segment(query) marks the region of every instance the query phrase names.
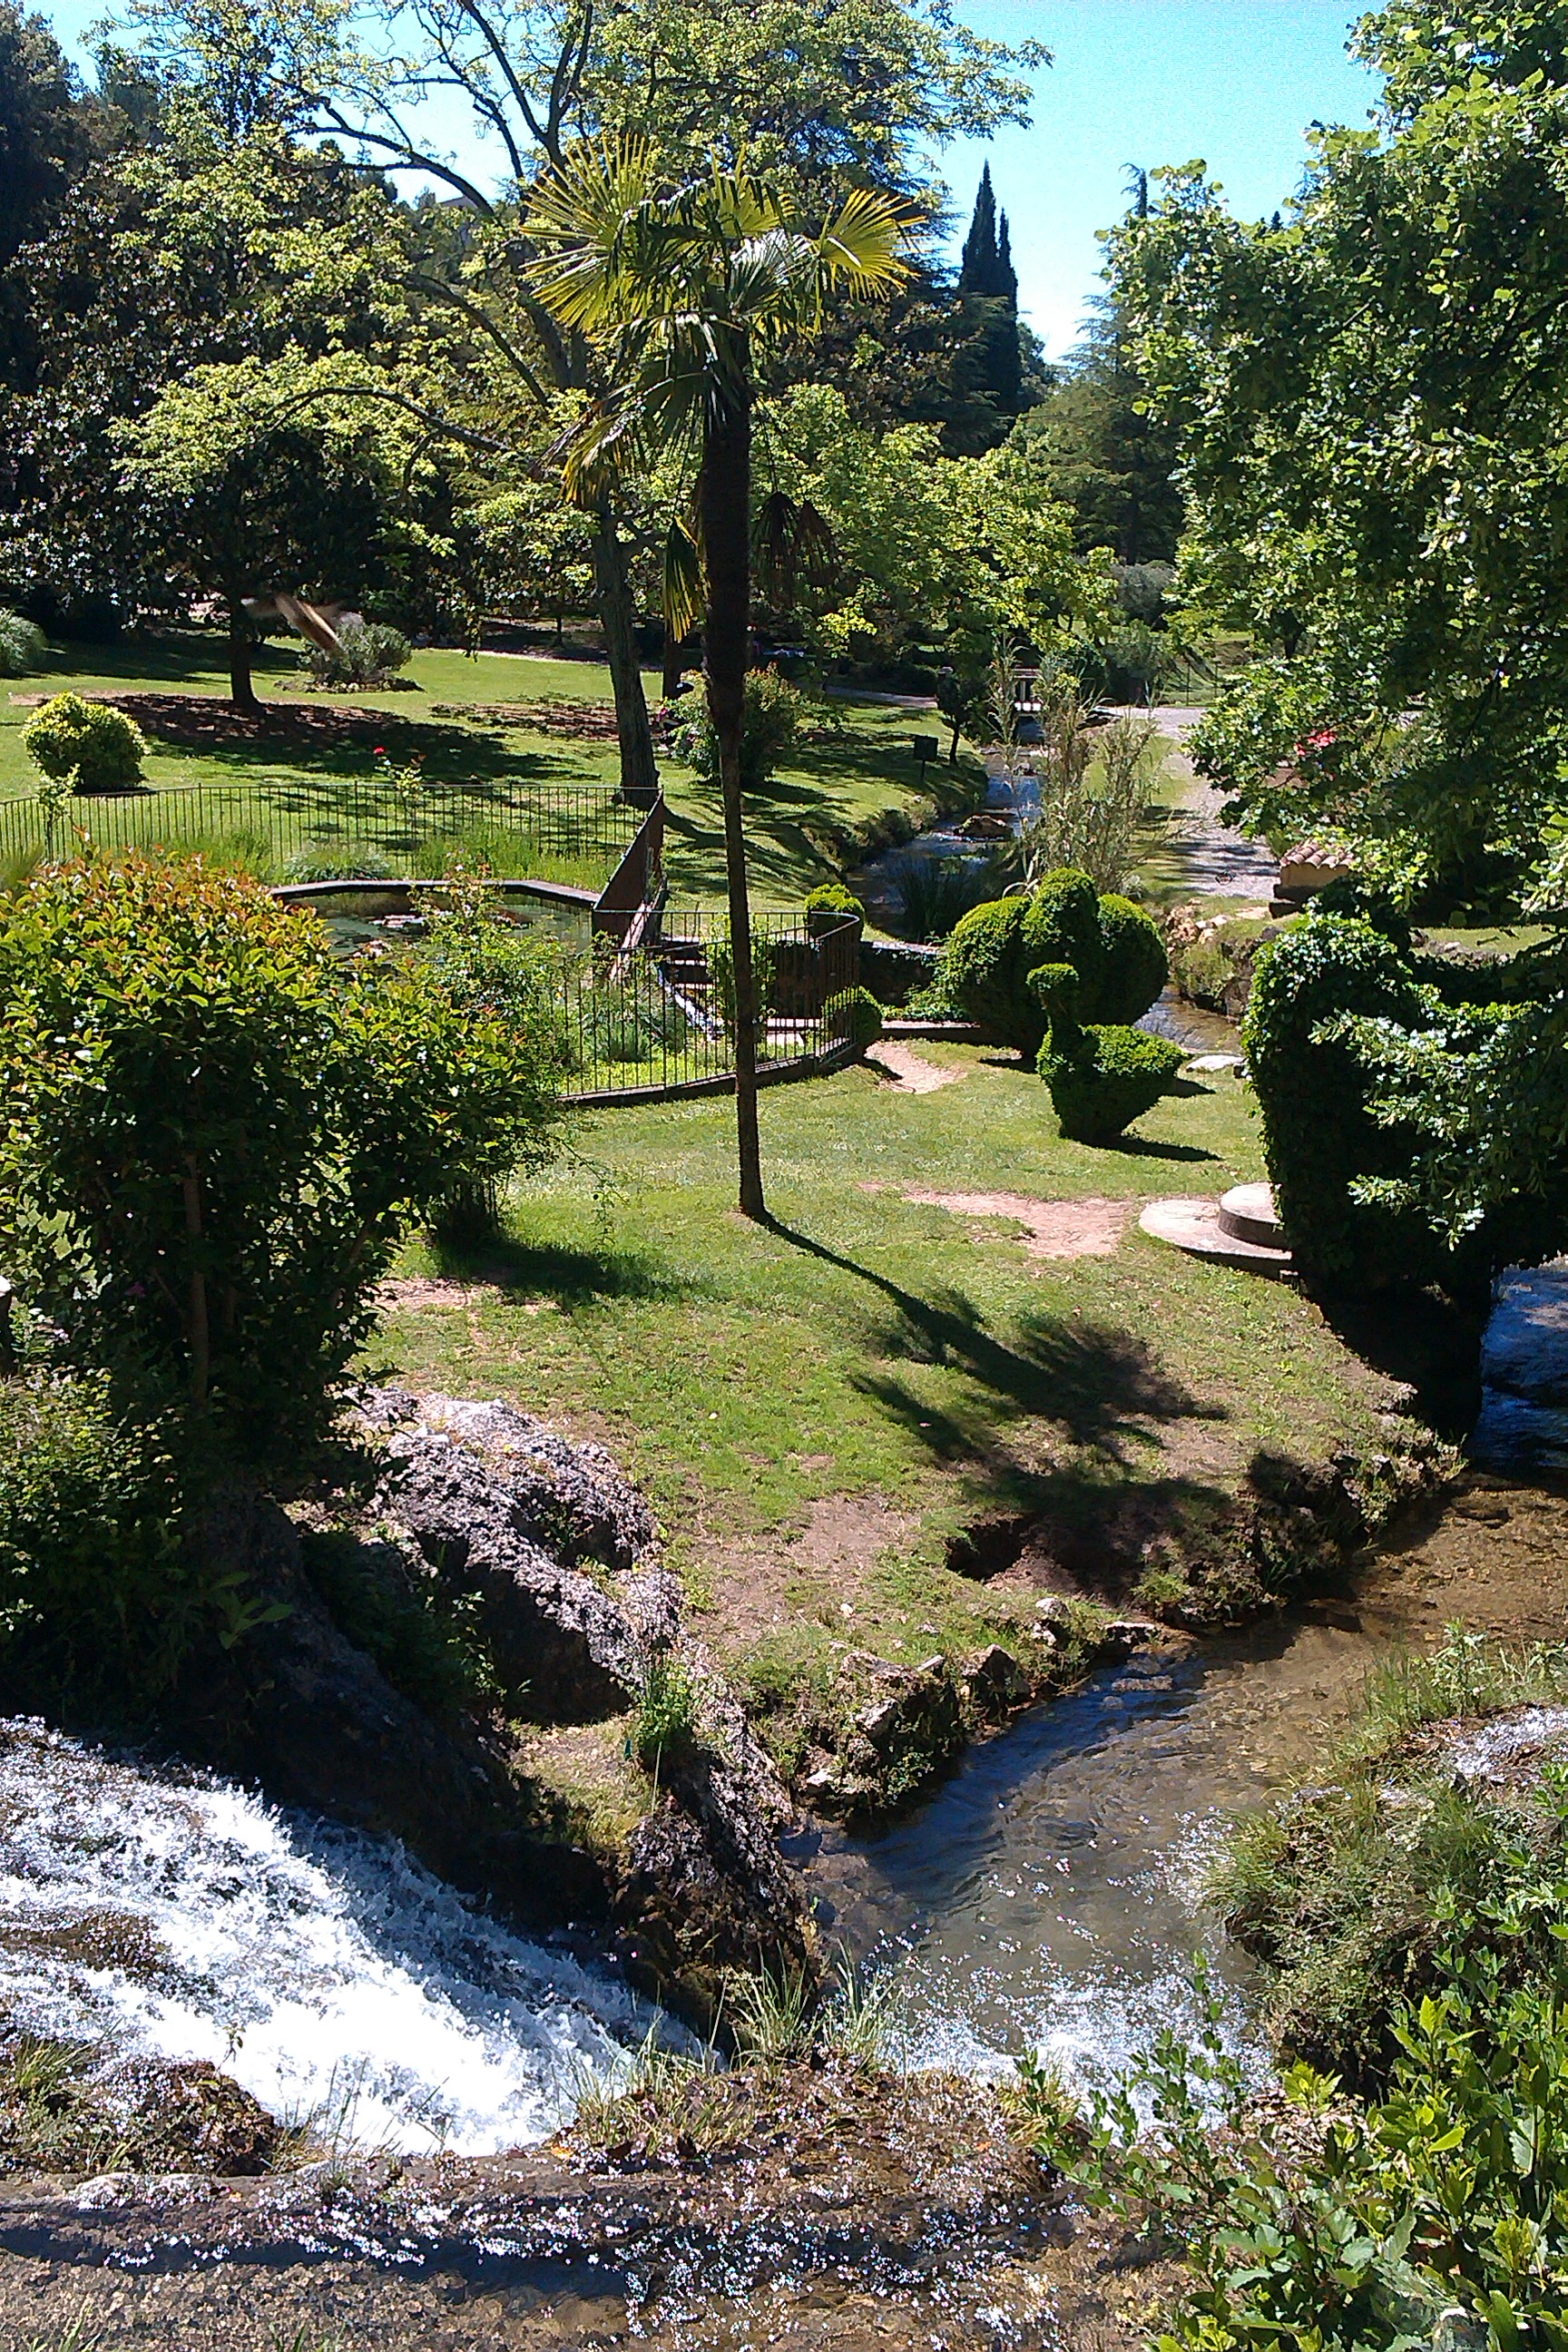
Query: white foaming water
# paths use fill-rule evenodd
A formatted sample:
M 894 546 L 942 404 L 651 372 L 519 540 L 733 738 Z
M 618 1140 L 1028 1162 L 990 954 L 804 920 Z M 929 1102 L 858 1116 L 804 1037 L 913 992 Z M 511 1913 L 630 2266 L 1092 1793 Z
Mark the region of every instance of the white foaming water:
M 414 2153 L 438 2146 L 475 2155 L 535 2143 L 570 2118 L 586 2080 L 617 2080 L 654 2015 L 612 1978 L 514 1934 L 474 1910 L 395 1843 L 276 1811 L 222 1780 L 178 1780 L 135 1761 L 116 1761 L 30 1723 L 0 1724 L 0 2000 L 12 2022 L 67 2037 L 103 2037 L 120 2051 L 210 2060 L 284 2119 L 321 2118 L 343 2139 Z

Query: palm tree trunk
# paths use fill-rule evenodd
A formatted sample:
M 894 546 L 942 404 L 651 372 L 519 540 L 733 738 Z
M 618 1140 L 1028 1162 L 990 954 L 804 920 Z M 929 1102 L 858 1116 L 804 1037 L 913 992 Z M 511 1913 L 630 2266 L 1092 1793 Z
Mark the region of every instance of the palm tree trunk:
M 708 706 L 719 748 L 734 997 L 736 1097 L 740 1209 L 748 1217 L 762 1220 L 766 1214 L 761 1170 L 757 1102 L 757 1008 L 752 961 L 741 781 L 741 746 L 745 682 L 750 656 L 750 586 L 751 417 L 749 394 L 736 397 L 721 420 L 709 427 L 700 486 L 705 583 L 704 666 Z
M 620 750 L 620 778 L 622 792 L 646 793 L 658 790 L 658 772 L 635 635 L 635 612 L 624 549 L 609 511 L 602 509 L 596 514 L 594 541 L 595 587 L 614 695 Z

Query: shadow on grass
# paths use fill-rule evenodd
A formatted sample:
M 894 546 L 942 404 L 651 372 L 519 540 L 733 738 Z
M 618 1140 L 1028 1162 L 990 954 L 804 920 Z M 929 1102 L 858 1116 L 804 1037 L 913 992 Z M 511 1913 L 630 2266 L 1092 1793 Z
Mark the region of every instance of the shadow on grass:
M 867 1328 L 865 1346 L 882 1363 L 851 1373 L 853 1385 L 904 1426 L 914 1442 L 941 1461 L 998 1456 L 997 1427 L 1010 1419 L 1042 1420 L 1061 1428 L 1074 1444 L 1120 1465 L 1128 1438 L 1181 1420 L 1224 1417 L 1222 1408 L 1205 1405 L 1163 1370 L 1142 1339 L 1125 1331 L 1035 1313 L 1019 1319 L 1013 1342 L 996 1338 L 969 1297 L 951 1287 L 923 1298 L 793 1227 L 768 1220 L 775 1237 L 874 1288 L 893 1311 Z M 886 1367 L 901 1360 L 960 1370 L 981 1392 L 972 1412 L 937 1407 Z
M 1480 1407 L 1479 1342 L 1488 1307 L 1467 1308 L 1435 1293 L 1402 1286 L 1358 1296 L 1314 1294 L 1326 1323 L 1343 1345 L 1373 1369 L 1413 1390 L 1413 1407 L 1419 1418 L 1444 1438 L 1458 1443 L 1468 1435 Z
M 1203 1147 L 1175 1143 L 1133 1135 L 1125 1135 L 1097 1148 L 1118 1156 L 1193 1163 L 1212 1163 L 1217 1161 L 1219 1155 Z
M 469 1242 L 434 1239 L 430 1245 L 437 1270 L 443 1278 L 490 1286 L 505 1295 L 520 1297 L 551 1297 L 568 1314 L 622 1300 L 671 1300 L 699 1295 L 702 1286 L 671 1272 L 645 1253 L 615 1249 L 593 1250 L 560 1244 L 525 1243 L 503 1233 Z

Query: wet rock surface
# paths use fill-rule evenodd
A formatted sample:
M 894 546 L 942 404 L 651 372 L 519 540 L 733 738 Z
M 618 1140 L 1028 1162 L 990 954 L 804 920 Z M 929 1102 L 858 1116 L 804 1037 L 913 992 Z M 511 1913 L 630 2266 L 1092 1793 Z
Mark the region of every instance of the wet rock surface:
M 726 1974 L 736 1969 L 816 1974 L 816 1948 L 804 1882 L 779 1852 L 778 1836 L 794 1811 L 784 1782 L 703 1649 L 682 1632 L 680 1588 L 658 1559 L 656 1528 L 647 1503 L 601 1449 L 564 1439 L 503 1404 L 427 1397 L 418 1402 L 393 1392 L 370 1405 L 390 1428 L 377 1506 L 446 1582 L 476 1597 L 484 1640 L 509 1703 L 535 1721 L 581 1721 L 621 1714 L 634 1702 L 657 1662 L 675 1660 L 694 1697 L 693 1730 L 658 1757 L 660 1800 L 634 1832 L 616 1880 L 613 1906 L 618 1948 L 634 1979 L 706 2028 L 721 2013 Z
M 711 2084 L 721 2124 L 712 2145 L 681 2153 L 643 2135 L 616 2156 L 570 2137 L 529 2158 L 333 2163 L 267 2182 L 198 2183 L 133 2176 L 20 2186 L 0 2200 L 0 2324 L 112 2319 L 115 2347 L 223 2347 L 229 2352 L 316 2336 L 388 2347 L 603 2346 L 634 2339 L 657 2346 L 914 2345 L 1131 2347 L 1161 2282 L 1142 2275 L 1135 2251 L 1103 2237 L 1076 2238 L 1050 2179 L 1011 2142 L 994 2098 L 945 2076 L 894 2081 L 855 2068 L 799 2066 L 769 2074 L 761 2093 L 740 2077 Z

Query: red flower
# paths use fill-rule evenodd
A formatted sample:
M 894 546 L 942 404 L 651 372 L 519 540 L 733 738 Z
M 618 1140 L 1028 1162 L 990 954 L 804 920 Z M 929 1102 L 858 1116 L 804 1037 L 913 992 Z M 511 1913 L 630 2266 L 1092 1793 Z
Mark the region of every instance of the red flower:
M 374 747 L 374 755 L 379 757 L 385 756 L 385 746 L 379 746 Z

